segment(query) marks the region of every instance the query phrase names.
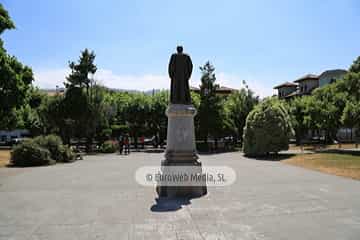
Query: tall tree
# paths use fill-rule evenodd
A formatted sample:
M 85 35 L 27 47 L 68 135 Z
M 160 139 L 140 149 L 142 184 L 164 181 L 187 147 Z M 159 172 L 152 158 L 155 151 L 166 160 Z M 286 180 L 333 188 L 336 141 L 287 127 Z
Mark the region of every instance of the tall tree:
M 236 135 L 235 135 L 237 139 L 242 139 L 243 131 L 246 121 L 247 116 L 259 101 L 259 97 L 255 96 L 254 92 L 248 87 L 245 81 L 242 81 L 245 87 L 234 93 L 229 96 L 225 103 L 225 107 L 229 112 L 229 117 L 233 122 L 235 126 Z
M 89 88 L 91 87 L 92 83 L 92 79 L 89 78 L 89 74 L 93 74 L 97 71 L 97 67 L 94 63 L 95 57 L 95 53 L 92 51 L 87 50 L 89 49 L 85 49 L 85 50 L 81 52 L 81 56 L 76 64 L 73 60 L 69 64 L 71 71 L 70 75 L 66 78 L 68 82 L 64 83 L 67 88 L 72 87 L 86 87 L 87 93 L 88 95 L 89 93 Z
M 147 120 L 149 116 L 151 103 L 150 101 L 150 97 L 148 95 L 142 94 L 134 94 L 131 100 L 126 107 L 125 112 L 125 114 L 126 122 L 129 128 L 130 134 L 130 135 L 134 137 L 134 144 L 137 149 L 137 137 L 142 136 L 140 135 L 146 134 L 146 130 L 148 129 L 148 125 L 147 127 L 148 122 Z
M 312 116 L 308 111 L 310 106 L 311 106 L 309 102 L 313 100 L 311 96 L 304 96 L 300 97 L 297 97 L 288 102 L 287 101 L 285 106 L 286 106 L 290 115 L 291 120 L 294 128 L 296 140 L 297 144 L 301 144 L 301 140 L 305 137 L 306 134 L 309 129 L 315 130 L 313 125 L 311 128 L 308 127 L 312 125 L 311 118 L 310 120 L 308 116 Z
M 169 101 L 168 96 L 169 95 L 168 91 L 161 91 L 157 93 L 156 93 L 151 97 L 150 104 L 150 114 L 148 118 L 148 122 L 147 127 L 148 125 L 150 132 L 148 132 L 152 135 L 158 136 L 160 138 L 158 139 L 160 143 L 166 138 L 167 122 L 167 118 L 165 114 L 166 109 Z
M 347 127 L 351 128 L 351 141 L 353 138 L 353 128 L 360 128 L 360 102 L 356 101 L 353 99 L 349 99 L 347 102 L 345 107 L 343 113 L 341 120 L 343 124 Z
M 216 90 L 220 87 L 216 83 L 215 68 L 210 62 L 206 62 L 204 66 L 200 67 L 201 72 L 200 99 L 200 104 L 198 113 L 200 137 L 207 142 L 208 137 L 213 137 L 216 142 L 219 137 L 223 134 L 226 129 L 228 125 L 225 121 L 227 120 L 223 102 L 222 98 L 216 94 Z
M 20 108 L 23 105 L 33 80 L 33 74 L 31 68 L 25 66 L 16 59 L 16 57 L 8 55 L 6 51 L 3 46 L 3 42 L 0 38 L 0 129 L 8 129 L 12 128 L 16 126 L 16 109 Z M 6 30 L 15 28 L 14 24 L 9 16 L 8 12 L 4 8 L 0 3 L 0 35 Z
M 325 142 L 330 143 L 336 138 L 336 134 L 338 130 L 341 126 L 341 119 L 344 107 L 345 107 L 346 103 L 347 94 L 344 92 L 339 92 L 337 86 L 339 86 L 335 83 L 315 90 L 311 99 L 314 104 L 310 105 L 315 109 L 309 109 L 313 113 L 311 118 L 315 120 L 316 124 L 321 130 L 325 131 Z

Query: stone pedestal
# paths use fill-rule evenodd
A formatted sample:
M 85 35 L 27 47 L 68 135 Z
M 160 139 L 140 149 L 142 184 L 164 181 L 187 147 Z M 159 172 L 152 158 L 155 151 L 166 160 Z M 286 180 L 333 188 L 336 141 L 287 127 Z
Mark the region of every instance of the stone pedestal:
M 166 112 L 168 118 L 167 139 L 167 146 L 165 155 L 165 159 L 162 163 L 162 172 L 167 173 L 173 171 L 173 167 L 182 167 L 192 172 L 188 174 L 202 174 L 202 167 L 201 162 L 198 161 L 198 156 L 196 151 L 194 121 L 194 117 L 197 112 L 193 105 L 170 104 Z M 207 193 L 206 183 L 205 182 L 196 185 L 176 186 L 158 186 L 157 191 L 160 197 L 199 197 Z

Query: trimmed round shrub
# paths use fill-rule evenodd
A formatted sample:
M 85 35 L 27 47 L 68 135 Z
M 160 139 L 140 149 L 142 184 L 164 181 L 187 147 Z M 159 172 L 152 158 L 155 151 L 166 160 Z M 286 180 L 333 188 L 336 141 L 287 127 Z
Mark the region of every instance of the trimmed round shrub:
M 46 136 L 39 136 L 35 138 L 34 137 L 34 142 L 38 144 L 40 146 L 49 150 L 52 159 L 53 159 L 57 162 L 70 162 L 74 160 L 75 156 L 71 149 L 68 146 L 64 145 L 60 137 L 56 135 L 48 135 Z
M 27 140 L 18 145 L 14 147 L 11 153 L 11 162 L 10 160 L 11 165 L 16 166 L 22 167 L 39 166 L 54 164 L 55 162 L 52 158 L 51 160 L 50 152 L 46 149 L 40 146 L 32 140 Z
M 293 131 L 289 115 L 283 104 L 278 100 L 268 99 L 257 106 L 250 112 L 246 120 L 246 124 L 244 130 L 243 143 L 244 141 L 243 150 L 246 156 L 260 156 L 278 152 L 284 150 L 288 150 L 289 146 L 289 138 L 293 135 Z
M 115 153 L 117 148 L 117 146 L 115 142 L 111 140 L 107 140 L 109 141 L 106 141 L 102 144 L 100 148 L 100 152 L 105 153 Z

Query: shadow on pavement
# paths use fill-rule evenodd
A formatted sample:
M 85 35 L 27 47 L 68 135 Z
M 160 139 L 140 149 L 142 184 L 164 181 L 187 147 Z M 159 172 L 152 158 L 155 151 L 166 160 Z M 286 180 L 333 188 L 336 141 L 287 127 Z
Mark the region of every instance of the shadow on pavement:
M 150 210 L 154 212 L 163 212 L 176 211 L 182 208 L 182 206 L 186 205 L 191 204 L 190 198 L 171 198 L 161 197 L 155 199 L 156 203 L 155 204 L 151 206 Z
M 258 160 L 263 161 L 280 161 L 285 160 L 292 157 L 296 155 L 297 154 L 289 153 L 281 153 L 279 154 L 273 154 L 258 156 L 245 156 L 246 158 Z
M 161 153 L 165 152 L 165 149 L 148 149 L 143 152 L 147 153 Z

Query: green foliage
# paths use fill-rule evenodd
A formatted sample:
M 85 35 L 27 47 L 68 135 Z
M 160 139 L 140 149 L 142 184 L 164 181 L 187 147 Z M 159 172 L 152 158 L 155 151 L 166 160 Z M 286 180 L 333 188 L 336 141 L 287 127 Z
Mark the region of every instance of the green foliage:
M 75 156 L 71 149 L 68 146 L 64 145 L 60 137 L 55 135 L 49 135 L 45 136 L 40 136 L 36 137 L 33 141 L 40 146 L 48 150 L 49 150 L 51 158 L 53 159 L 57 162 L 70 162 L 74 160 Z
M 335 139 L 337 131 L 341 126 L 341 118 L 344 108 L 346 104 L 347 96 L 346 92 L 339 91 L 338 87 L 338 83 L 333 83 L 335 84 L 330 84 L 318 89 L 313 92 L 312 99 L 313 103 L 309 106 L 309 110 L 312 114 L 310 116 L 316 127 L 325 131 L 326 137 L 325 142 L 332 142 L 333 139 Z
M 289 146 L 289 139 L 293 133 L 290 118 L 287 111 L 282 102 L 274 99 L 267 99 L 255 107 L 248 115 L 244 131 L 244 140 L 243 149 L 245 154 L 249 156 L 259 156 L 271 153 L 277 153 L 282 150 L 287 150 Z
M 1 92 L 0 97 L 0 129 L 11 129 L 16 127 L 19 118 L 17 114 L 18 109 L 22 107 L 26 102 L 27 96 L 33 80 L 33 75 L 32 71 L 29 67 L 25 66 L 16 59 L 16 57 L 8 55 L 5 49 L 4 49 L 2 40 L 0 40 L 0 88 Z M 4 8 L 0 2 L 0 35 L 7 29 L 13 29 L 15 26 L 8 13 Z
M 341 122 L 346 126 L 351 128 L 355 127 L 359 128 L 360 126 L 360 102 L 352 100 L 348 100 L 344 109 L 343 114 L 341 118 Z
M 76 128 L 75 124 L 75 120 L 69 117 L 69 111 L 71 111 L 71 106 L 69 102 L 65 101 L 65 96 L 57 95 L 51 97 L 45 98 L 38 110 L 39 117 L 41 120 L 42 125 L 44 134 L 49 133 L 58 134 L 62 139 L 65 143 L 70 144 L 70 138 L 74 136 Z
M 101 141 L 99 142 L 103 142 L 110 139 L 112 135 L 113 131 L 111 128 L 104 128 L 106 129 L 102 129 L 99 134 L 98 139 Z
M 113 140 L 110 140 L 106 141 L 102 144 L 100 148 L 100 152 L 105 153 L 115 153 L 117 148 L 117 146 L 116 142 L 112 141 Z
M 230 119 L 234 123 L 235 127 L 236 135 L 241 138 L 243 134 L 243 130 L 245 125 L 247 116 L 251 111 L 259 102 L 259 97 L 255 96 L 254 92 L 250 90 L 244 80 L 245 87 L 234 93 L 229 96 L 225 104 L 225 108 L 226 108 L 229 114 Z
M 85 50 L 81 52 L 81 55 L 77 63 L 73 62 L 73 61 L 69 63 L 69 68 L 70 66 L 71 71 L 70 75 L 67 78 L 67 82 L 65 85 L 67 88 L 72 87 L 81 87 L 79 88 L 85 87 L 89 89 L 91 83 L 91 79 L 89 79 L 89 74 L 93 74 L 97 71 L 97 67 L 94 63 L 95 57 L 95 53 L 92 51 L 87 50 L 89 49 L 85 49 Z
M 40 117 L 44 124 L 44 132 L 58 133 L 64 141 L 69 144 L 71 138 L 86 139 L 88 151 L 94 138 L 101 139 L 103 134 L 102 130 L 110 127 L 109 121 L 116 112 L 113 108 L 109 92 L 107 89 L 97 84 L 89 75 L 95 73 L 98 67 L 94 64 L 95 56 L 94 52 L 85 49 L 82 53 L 77 63 L 70 62 L 71 73 L 67 78 L 65 85 L 67 87 L 65 96 L 56 96 L 46 101 L 40 108 Z
M 72 148 L 71 148 L 67 145 L 62 145 L 61 153 L 62 155 L 62 162 L 72 162 L 76 160 L 76 155 Z
M 132 95 L 131 100 L 128 102 L 124 112 L 125 112 L 125 116 L 127 120 L 126 122 L 129 127 L 130 133 L 134 137 L 147 133 L 143 131 L 146 129 L 147 119 L 150 113 L 151 105 L 151 101 L 149 96 L 144 94 L 136 94 Z
M 206 62 L 204 66 L 200 67 L 201 72 L 202 74 L 201 78 L 200 93 L 200 104 L 198 109 L 198 113 L 197 117 L 199 122 L 199 132 L 200 138 L 207 140 L 210 135 L 216 139 L 226 134 L 232 127 L 232 123 L 230 122 L 224 107 L 224 99 L 216 94 L 216 89 L 220 86 L 214 82 L 216 82 L 215 69 L 210 63 L 211 62 Z
M 11 153 L 11 159 L 10 164 L 14 166 L 24 167 L 37 166 L 48 165 L 53 164 L 56 162 L 51 158 L 49 150 L 46 149 L 40 146 L 32 140 L 28 140 L 23 142 L 16 146 L 14 148 Z
M 198 93 L 192 92 L 191 93 L 191 102 L 196 109 L 199 109 L 201 98 L 200 100 L 200 95 Z
M 349 72 L 342 78 L 344 79 L 339 80 L 335 83 L 337 92 L 340 93 L 346 94 L 347 98 L 347 99 L 351 98 L 356 101 L 360 101 L 360 72 Z
M 42 123 L 38 114 L 38 112 L 36 108 L 32 108 L 29 104 L 26 104 L 15 110 L 16 118 L 16 125 L 15 127 L 19 129 L 25 129 L 29 130 L 31 135 L 37 135 L 41 134 L 42 130 Z
M 308 129 L 317 129 L 315 120 L 318 109 L 316 109 L 318 105 L 313 103 L 314 99 L 310 96 L 304 96 L 298 97 L 293 99 L 292 101 L 288 102 L 286 106 L 290 115 L 292 125 L 295 131 L 295 136 L 298 144 L 300 144 Z
M 111 128 L 113 136 L 117 137 L 126 133 L 129 133 L 129 129 L 127 125 L 124 124 L 120 125 L 114 124 L 110 126 L 112 127 Z
M 165 112 L 169 102 L 169 92 L 167 91 L 160 91 L 152 96 L 150 99 L 150 113 L 148 117 L 148 120 L 146 125 L 149 130 L 147 134 L 155 135 L 159 136 L 161 143 L 166 137 L 167 121 L 167 117 L 165 114 Z
M 8 13 L 4 8 L 2 4 L 0 2 L 0 34 L 2 34 L 5 30 L 10 29 L 16 28 L 10 17 Z
M 29 89 L 33 80 L 33 75 L 32 70 L 28 67 L 22 64 L 13 56 L 8 55 L 5 49 L 0 45 L 0 87 L 1 91 L 0 98 L 0 116 L 2 116 L 0 122 L 0 129 L 10 129 L 16 126 L 16 115 L 15 111 L 19 108 L 25 103 Z
M 349 70 L 351 72 L 356 73 L 360 73 L 360 56 L 357 57 L 357 58 L 350 67 Z

